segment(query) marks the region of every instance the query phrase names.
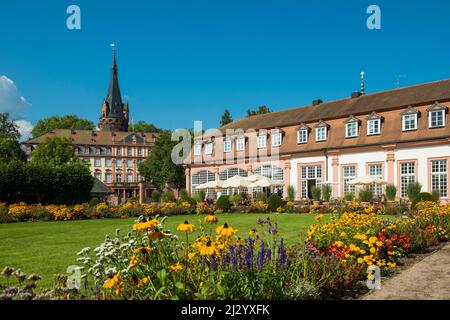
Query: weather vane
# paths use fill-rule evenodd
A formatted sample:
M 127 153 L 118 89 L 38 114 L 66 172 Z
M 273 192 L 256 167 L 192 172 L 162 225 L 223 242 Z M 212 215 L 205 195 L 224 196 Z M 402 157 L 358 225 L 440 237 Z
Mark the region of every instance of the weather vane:
M 115 43 L 111 43 L 110 45 L 113 49 L 113 53 L 115 56 L 116 51 L 116 47 Z

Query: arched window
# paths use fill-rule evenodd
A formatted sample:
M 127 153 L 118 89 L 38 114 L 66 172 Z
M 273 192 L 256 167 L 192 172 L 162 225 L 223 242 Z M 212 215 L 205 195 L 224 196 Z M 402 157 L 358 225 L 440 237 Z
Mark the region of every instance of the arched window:
M 280 181 L 284 180 L 283 179 L 283 169 L 277 166 L 273 165 L 265 165 L 253 170 L 254 174 L 264 176 L 273 180 Z
M 195 188 L 199 185 L 213 181 L 215 181 L 215 177 L 214 173 L 211 172 L 206 170 L 202 170 L 192 175 L 191 185 L 191 189 L 194 195 L 200 192 L 201 191 Z M 215 194 L 215 190 L 207 189 L 209 190 L 206 190 L 208 196 L 214 198 L 215 198 L 216 192 Z
M 239 168 L 229 168 L 219 173 L 219 178 L 222 182 L 223 181 L 227 180 L 235 176 L 248 177 L 248 173 L 246 170 Z M 229 195 L 231 195 L 235 193 L 243 193 L 247 192 L 247 188 L 243 189 L 228 189 L 222 190 L 222 194 Z

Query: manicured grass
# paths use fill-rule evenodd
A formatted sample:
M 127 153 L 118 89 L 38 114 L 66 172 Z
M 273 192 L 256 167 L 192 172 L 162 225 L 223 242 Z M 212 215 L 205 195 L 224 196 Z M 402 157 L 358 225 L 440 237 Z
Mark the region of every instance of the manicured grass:
M 27 274 L 35 272 L 39 273 L 43 278 L 39 285 L 44 286 L 51 286 L 54 274 L 65 273 L 68 266 L 77 264 L 76 253 L 81 249 L 88 246 L 94 248 L 102 242 L 106 234 L 113 236 L 117 228 L 121 229 L 124 234 L 130 230 L 134 219 L 105 219 L 101 220 L 68 221 L 62 222 L 38 222 L 7 224 L 0 225 L 0 270 L 5 266 L 20 268 Z M 314 216 L 309 214 L 297 215 L 279 214 L 281 215 L 261 214 L 218 214 L 219 224 L 227 223 L 238 231 L 238 236 L 246 237 L 249 230 L 255 227 L 258 219 L 270 216 L 272 221 L 277 221 L 279 232 L 288 244 L 303 241 L 305 233 L 311 224 L 315 223 Z M 185 235 L 180 235 L 175 228 L 186 220 L 197 225 L 204 216 L 176 216 L 168 217 L 164 227 L 181 236 L 184 241 Z M 195 237 L 191 235 L 191 240 Z

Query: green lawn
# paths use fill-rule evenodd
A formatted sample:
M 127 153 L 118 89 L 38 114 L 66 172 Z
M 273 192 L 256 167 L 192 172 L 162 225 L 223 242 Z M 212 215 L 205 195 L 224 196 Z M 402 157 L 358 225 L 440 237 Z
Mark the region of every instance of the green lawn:
M 40 285 L 45 286 L 50 286 L 54 274 L 65 273 L 67 266 L 77 264 L 76 253 L 81 249 L 88 246 L 94 248 L 102 242 L 106 234 L 114 235 L 116 229 L 120 228 L 124 233 L 130 230 L 134 219 L 104 219 L 100 220 L 68 221 L 64 222 L 38 222 L 7 224 L 0 225 L 0 271 L 5 266 L 20 268 L 26 273 L 39 272 L 43 278 Z M 278 222 L 278 230 L 283 237 L 289 243 L 299 242 L 303 241 L 305 233 L 311 224 L 315 223 L 314 216 L 309 214 L 297 215 L 282 214 L 278 215 L 262 214 L 218 214 L 219 223 L 226 223 L 238 230 L 238 236 L 246 237 L 249 230 L 256 226 L 257 219 L 270 216 L 272 220 Z M 176 227 L 186 220 L 197 225 L 201 216 L 173 216 L 168 218 L 164 227 L 177 234 Z

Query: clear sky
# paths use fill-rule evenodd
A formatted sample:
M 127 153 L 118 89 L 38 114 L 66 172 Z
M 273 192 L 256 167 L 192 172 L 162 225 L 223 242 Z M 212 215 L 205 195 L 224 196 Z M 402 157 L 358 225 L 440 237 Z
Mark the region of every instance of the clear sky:
M 274 110 L 310 105 L 312 99 L 332 100 L 347 97 L 359 88 L 359 72 L 365 70 L 367 92 L 396 88 L 397 76 L 403 86 L 450 78 L 450 2 L 445 0 L 407 1 L 322 0 L 318 1 L 210 0 L 120 1 L 78 0 L 30 1 L 0 1 L 0 109 L 12 108 L 14 117 L 34 123 L 41 118 L 53 115 L 75 114 L 97 122 L 108 85 L 111 60 L 111 42 L 116 43 L 122 95 L 129 101 L 133 121 L 144 120 L 164 128 L 193 127 L 193 120 L 203 120 L 206 128 L 217 126 L 224 109 L 228 108 L 235 119 L 244 116 L 247 109 L 265 105 Z M 67 8 L 71 3 L 81 7 L 81 30 L 69 31 L 66 26 Z M 382 30 L 368 30 L 366 8 L 372 4 L 380 5 Z

